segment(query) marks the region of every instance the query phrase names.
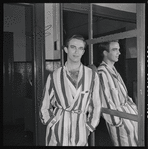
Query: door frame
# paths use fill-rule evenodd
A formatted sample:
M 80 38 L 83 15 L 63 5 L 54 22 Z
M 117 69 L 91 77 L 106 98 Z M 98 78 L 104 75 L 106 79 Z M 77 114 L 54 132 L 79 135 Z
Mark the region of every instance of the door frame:
M 45 128 L 41 122 L 39 116 L 39 112 L 40 102 L 42 97 L 42 93 L 44 88 L 45 82 L 45 22 L 44 7 L 44 3 L 34 3 L 33 6 L 33 50 L 32 54 L 33 60 L 33 86 L 34 108 L 34 125 L 35 123 L 34 132 L 34 144 L 37 146 L 41 146 L 45 145 Z
M 11 5 L 18 5 L 27 7 L 31 7 L 31 11 L 32 13 L 30 14 L 32 18 L 32 33 L 31 31 L 30 36 L 32 39 L 32 46 L 33 44 L 32 53 L 32 78 L 33 90 L 33 94 L 32 96 L 34 100 L 33 101 L 33 116 L 34 120 L 33 141 L 33 145 L 36 146 L 44 146 L 45 144 L 45 128 L 41 122 L 39 117 L 39 113 L 40 101 L 42 97 L 42 93 L 44 88 L 45 82 L 45 20 L 44 7 L 44 3 L 8 3 Z

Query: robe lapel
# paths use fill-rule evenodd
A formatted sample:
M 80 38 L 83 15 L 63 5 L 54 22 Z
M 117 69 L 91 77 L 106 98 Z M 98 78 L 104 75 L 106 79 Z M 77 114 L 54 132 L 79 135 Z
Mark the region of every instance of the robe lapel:
M 123 86 L 123 81 L 121 81 L 121 79 L 120 75 L 117 71 L 115 67 L 113 67 L 113 69 L 108 66 L 105 62 L 102 62 L 103 66 L 104 64 L 106 68 L 113 77 L 116 78 Z
M 115 67 L 114 66 L 112 70 L 105 62 L 102 62 L 103 66 L 104 64 L 107 70 L 108 70 L 111 75 L 112 73 L 112 76 L 118 80 L 118 81 L 123 87 L 127 95 L 127 89 L 120 75 L 117 71 Z M 113 71 L 113 69 L 114 69 L 114 70 Z
M 115 67 L 115 70 L 118 75 L 118 79 L 120 83 L 121 83 L 127 93 L 127 89 L 124 82 L 123 81 L 123 80 L 120 75 L 117 71 Z
M 64 67 L 64 75 L 65 79 L 64 77 L 65 83 L 66 93 L 68 96 L 69 103 L 69 107 L 68 109 L 73 106 L 73 105 L 76 101 L 77 100 L 78 100 L 83 87 L 81 87 L 85 84 L 79 83 L 79 82 L 83 82 L 81 81 L 82 79 L 82 78 L 84 71 L 83 73 L 84 69 L 83 71 L 84 67 L 83 69 L 84 66 L 81 64 L 78 77 L 78 82 L 79 86 L 78 84 L 78 88 L 75 88 L 75 87 L 69 79 L 69 77 L 67 77 L 68 73 L 67 69 L 68 68 Z

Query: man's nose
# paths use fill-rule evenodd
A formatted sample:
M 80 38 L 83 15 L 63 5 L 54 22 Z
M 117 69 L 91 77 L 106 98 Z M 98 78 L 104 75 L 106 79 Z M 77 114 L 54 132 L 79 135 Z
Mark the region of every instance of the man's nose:
M 78 48 L 75 48 L 75 53 L 76 53 L 80 50 Z

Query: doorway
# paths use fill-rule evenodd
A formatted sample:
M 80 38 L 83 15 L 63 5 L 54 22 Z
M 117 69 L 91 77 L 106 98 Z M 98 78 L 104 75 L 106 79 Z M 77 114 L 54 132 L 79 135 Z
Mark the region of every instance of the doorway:
M 5 4 L 3 5 L 4 9 L 4 18 L 3 41 L 3 125 L 4 143 L 3 141 L 4 146 L 32 146 L 33 144 L 33 126 L 31 130 L 26 128 L 30 128 L 30 125 L 34 126 L 33 125 L 34 121 L 32 121 L 29 125 L 25 122 L 26 118 L 25 111 L 26 107 L 26 103 L 27 103 L 25 99 L 27 98 L 31 99 L 32 95 L 32 87 L 29 82 L 28 76 L 31 75 L 32 77 L 32 61 L 30 60 L 25 59 L 26 55 L 25 50 L 26 52 L 26 45 L 30 45 L 31 46 L 29 42 L 25 42 L 25 28 L 25 7 L 24 5 L 20 5 L 16 3 L 17 4 Z M 29 111 L 29 115 L 32 115 L 32 111 L 30 112 L 28 107 L 27 111 Z M 31 49 L 29 55 L 32 55 L 32 51 Z M 31 16 L 30 14 L 29 17 Z

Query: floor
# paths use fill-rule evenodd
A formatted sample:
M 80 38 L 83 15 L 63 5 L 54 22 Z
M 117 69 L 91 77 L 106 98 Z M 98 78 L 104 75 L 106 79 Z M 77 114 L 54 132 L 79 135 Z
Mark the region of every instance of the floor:
M 17 124 L 19 125 L 4 126 L 3 129 L 3 146 L 33 146 L 33 133 L 29 131 L 24 131 L 24 125 L 22 124 Z M 101 121 L 95 132 L 95 138 L 96 140 L 95 145 L 98 146 L 112 146 L 112 144 L 109 136 L 103 121 L 101 119 Z
M 33 136 L 32 132 L 26 131 L 28 132 L 24 131 L 24 127 L 21 123 L 21 125 L 9 126 L 4 126 L 3 129 L 3 146 L 33 146 Z M 109 136 L 103 119 L 101 119 L 100 123 L 95 132 L 95 146 L 113 146 L 111 140 Z M 146 128 L 147 130 L 147 135 L 148 133 L 148 124 Z M 148 123 L 148 118 L 147 121 Z
M 24 131 L 24 125 L 20 124 L 22 125 L 18 124 L 20 125 L 11 125 L 3 126 L 3 146 L 33 146 L 33 136 L 32 132 L 28 131 Z
M 95 136 L 95 146 L 113 146 L 112 142 L 108 133 L 104 119 L 101 118 L 100 122 L 97 128 L 96 127 Z

